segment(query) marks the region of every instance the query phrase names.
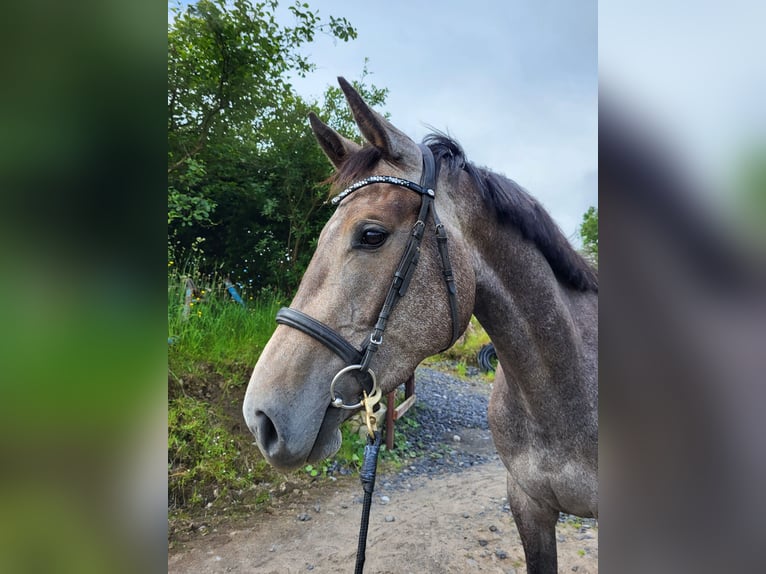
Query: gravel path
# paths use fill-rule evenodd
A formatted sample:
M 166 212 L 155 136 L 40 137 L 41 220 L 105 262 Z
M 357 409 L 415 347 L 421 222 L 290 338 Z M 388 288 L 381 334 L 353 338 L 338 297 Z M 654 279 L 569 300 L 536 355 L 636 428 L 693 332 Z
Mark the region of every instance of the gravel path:
M 420 456 L 400 474 L 414 476 L 426 474 L 433 475 L 448 472 L 458 472 L 463 469 L 497 459 L 488 428 L 487 415 L 488 400 L 492 385 L 479 376 L 470 377 L 465 381 L 431 368 L 420 367 L 416 372 L 415 393 L 417 397 L 416 405 L 404 416 L 418 422 L 416 427 L 400 423 L 397 428 L 403 428 L 409 444 L 403 446 L 415 450 Z

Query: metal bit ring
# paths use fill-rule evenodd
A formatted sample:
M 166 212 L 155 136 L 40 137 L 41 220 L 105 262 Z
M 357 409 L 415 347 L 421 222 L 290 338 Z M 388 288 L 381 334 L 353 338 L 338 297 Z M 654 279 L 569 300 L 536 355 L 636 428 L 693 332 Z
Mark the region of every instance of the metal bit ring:
M 330 386 L 331 406 L 347 410 L 356 410 L 363 407 L 364 400 L 350 406 L 344 403 L 342 398 L 336 396 L 334 387 L 339 379 L 349 371 L 356 370 L 362 371 L 361 364 L 356 364 L 345 367 L 338 372 L 333 379 Z M 372 379 L 373 383 L 372 389 L 368 399 L 374 401 L 373 404 L 380 400 L 382 393 L 378 387 L 374 370 L 366 369 Z

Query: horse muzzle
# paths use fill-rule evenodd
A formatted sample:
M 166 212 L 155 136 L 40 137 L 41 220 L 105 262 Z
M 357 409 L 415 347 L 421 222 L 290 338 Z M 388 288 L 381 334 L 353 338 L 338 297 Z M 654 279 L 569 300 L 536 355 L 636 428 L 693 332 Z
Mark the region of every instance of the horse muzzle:
M 257 400 L 257 393 L 248 393 L 245 399 L 243 412 L 248 428 L 255 437 L 257 446 L 269 464 L 282 471 L 294 470 L 310 462 L 315 462 L 332 455 L 340 448 L 341 440 L 339 426 L 351 412 L 325 406 L 323 411 L 311 412 L 299 407 L 286 412 L 281 404 L 272 404 L 267 400 Z

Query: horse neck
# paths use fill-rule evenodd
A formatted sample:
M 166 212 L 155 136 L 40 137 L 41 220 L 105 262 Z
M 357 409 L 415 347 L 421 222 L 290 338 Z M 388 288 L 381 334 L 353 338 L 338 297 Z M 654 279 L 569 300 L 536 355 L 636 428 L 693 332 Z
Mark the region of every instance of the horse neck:
M 557 280 L 544 256 L 533 243 L 522 238 L 519 231 L 510 225 L 487 225 L 486 221 L 495 221 L 494 213 L 475 213 L 470 218 L 473 224 L 463 231 L 473 249 L 474 269 L 476 276 L 476 293 L 474 313 L 493 341 L 509 385 L 528 400 L 549 404 L 557 395 L 563 400 L 572 400 L 573 388 L 582 387 L 586 378 L 595 378 L 597 301 L 595 293 L 583 293 L 563 285 Z M 472 201 L 474 208 L 482 202 Z

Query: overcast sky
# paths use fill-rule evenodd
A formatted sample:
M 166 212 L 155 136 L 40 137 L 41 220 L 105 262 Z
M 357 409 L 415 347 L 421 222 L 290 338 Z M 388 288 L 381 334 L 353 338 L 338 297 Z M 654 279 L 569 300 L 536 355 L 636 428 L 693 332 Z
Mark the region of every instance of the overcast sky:
M 385 108 L 394 124 L 418 142 L 432 127 L 445 131 L 460 142 L 470 160 L 514 179 L 543 203 L 568 237 L 578 246 L 577 231 L 584 212 L 592 205 L 597 206 L 597 9 L 595 1 L 462 1 L 418 2 L 411 0 L 390 0 L 384 3 L 309 0 L 325 19 L 329 14 L 346 17 L 358 31 L 359 37 L 350 43 L 336 42 L 322 34 L 305 51 L 318 69 L 305 79 L 295 78 L 294 85 L 302 96 L 319 98 L 328 84 L 334 84 L 340 74 L 351 80 L 360 77 L 365 57 L 369 59 L 370 82 L 390 90 Z

